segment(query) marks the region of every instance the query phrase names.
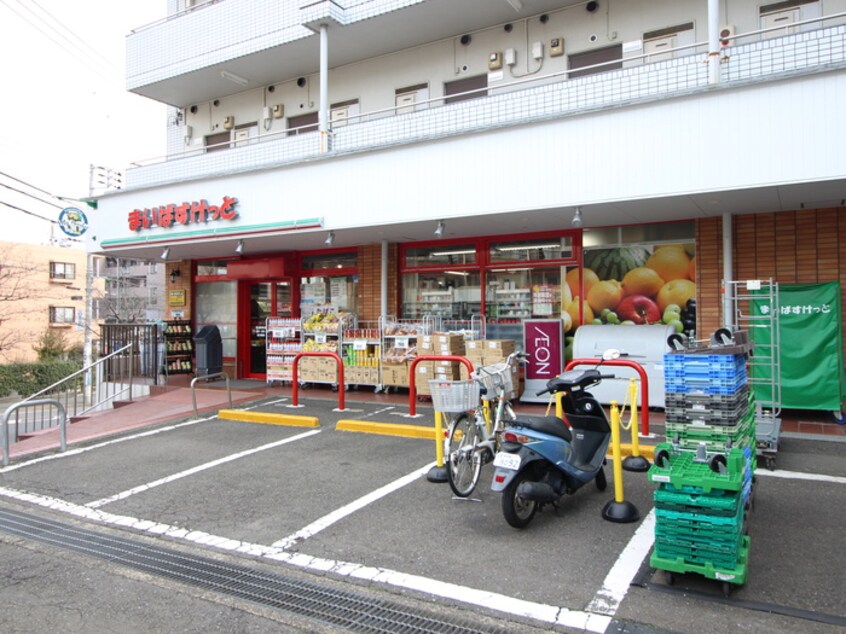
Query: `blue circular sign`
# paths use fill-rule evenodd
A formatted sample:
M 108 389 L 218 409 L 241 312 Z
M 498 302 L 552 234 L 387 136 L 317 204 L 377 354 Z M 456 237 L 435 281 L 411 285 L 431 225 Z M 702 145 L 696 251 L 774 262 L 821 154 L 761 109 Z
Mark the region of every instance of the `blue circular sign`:
M 87 218 L 83 211 L 78 208 L 72 207 L 63 209 L 60 213 L 58 223 L 63 232 L 69 236 L 74 237 L 78 237 L 84 234 L 88 228 L 88 223 Z

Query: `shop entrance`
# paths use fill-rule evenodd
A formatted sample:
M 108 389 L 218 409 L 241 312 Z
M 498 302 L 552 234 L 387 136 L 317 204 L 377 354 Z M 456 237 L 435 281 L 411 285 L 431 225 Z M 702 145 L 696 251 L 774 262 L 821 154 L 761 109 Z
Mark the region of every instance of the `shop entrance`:
M 266 281 L 248 281 L 242 283 L 241 323 L 249 329 L 244 336 L 239 338 L 242 342 L 240 356 L 245 360 L 241 366 L 243 378 L 258 379 L 266 379 L 267 319 L 271 317 L 293 317 L 292 278 L 287 278 L 282 280 Z

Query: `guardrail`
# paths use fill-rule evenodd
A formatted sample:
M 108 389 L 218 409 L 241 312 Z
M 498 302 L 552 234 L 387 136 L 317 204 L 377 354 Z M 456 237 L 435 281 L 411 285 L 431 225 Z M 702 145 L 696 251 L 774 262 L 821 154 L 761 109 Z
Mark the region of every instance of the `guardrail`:
M 411 363 L 409 367 L 409 417 L 416 417 L 416 407 L 417 393 L 415 381 L 415 372 L 417 364 L 422 361 L 454 361 L 463 363 L 468 370 L 468 375 L 474 371 L 473 365 L 466 357 L 460 356 L 447 356 L 423 355 L 415 358 Z
M 636 362 L 622 359 L 608 360 L 585 358 L 579 359 L 574 359 L 566 364 L 564 371 L 568 371 L 579 365 L 597 365 L 601 363 L 604 366 L 609 366 L 628 367 L 634 369 L 640 377 L 641 381 L 641 403 L 643 415 L 642 418 L 642 424 L 643 434 L 649 436 L 649 413 L 648 390 L 648 377 L 643 367 Z
M 338 411 L 345 411 L 345 387 L 344 366 L 342 358 L 336 352 L 324 351 L 308 351 L 299 353 L 293 358 L 292 369 L 292 407 L 299 407 L 298 391 L 299 389 L 298 370 L 299 360 L 303 357 L 326 357 L 335 358 L 338 370 L 338 392 L 339 398 Z
M 199 416 L 198 408 L 197 404 L 195 386 L 198 381 L 203 380 L 208 381 L 213 378 L 224 378 L 226 387 L 229 404 L 230 409 L 233 407 L 229 378 L 227 372 L 220 372 L 194 377 L 190 384 L 193 407 L 195 416 Z
M 46 405 L 51 405 L 56 407 L 60 415 L 60 451 L 65 452 L 67 443 L 67 424 L 68 418 L 65 408 L 59 400 L 55 399 L 39 399 L 37 400 L 23 401 L 10 406 L 3 414 L 2 423 L 2 447 L 3 455 L 2 462 L 3 466 L 8 466 L 10 458 L 9 425 L 9 417 L 19 409 L 30 407 L 42 407 Z

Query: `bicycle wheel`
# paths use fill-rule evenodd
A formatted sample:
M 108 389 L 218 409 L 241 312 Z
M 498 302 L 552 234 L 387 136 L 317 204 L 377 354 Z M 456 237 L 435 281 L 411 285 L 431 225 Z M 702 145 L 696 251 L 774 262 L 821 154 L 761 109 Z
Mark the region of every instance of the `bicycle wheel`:
M 467 413 L 462 413 L 454 420 L 449 429 L 446 458 L 448 466 L 448 482 L 455 495 L 461 497 L 466 497 L 470 495 L 477 485 L 481 469 L 481 462 L 477 456 L 476 447 L 479 441 L 478 430 L 474 418 Z

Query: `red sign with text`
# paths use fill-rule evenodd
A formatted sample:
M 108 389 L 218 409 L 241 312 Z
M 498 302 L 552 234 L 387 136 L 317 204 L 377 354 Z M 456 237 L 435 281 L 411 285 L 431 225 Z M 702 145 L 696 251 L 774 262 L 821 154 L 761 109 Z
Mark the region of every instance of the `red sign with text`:
M 526 369 L 526 379 L 531 380 L 541 380 L 545 382 L 559 375 L 563 368 L 562 323 L 560 319 L 551 319 L 547 320 L 524 320 L 524 339 L 526 347 L 526 352 L 530 355 Z
M 211 205 L 204 199 L 197 201 L 178 204 L 173 203 L 144 209 L 134 209 L 128 216 L 128 226 L 131 231 L 139 231 L 156 227 L 168 228 L 174 225 L 204 224 L 209 222 L 225 220 L 232 220 L 238 217 L 237 204 L 237 198 L 225 196 L 219 205 Z

